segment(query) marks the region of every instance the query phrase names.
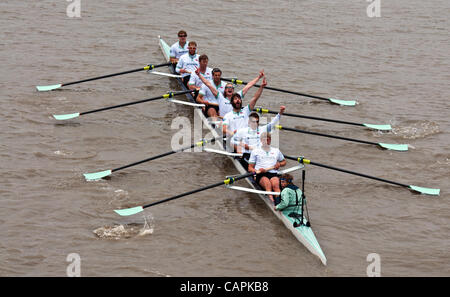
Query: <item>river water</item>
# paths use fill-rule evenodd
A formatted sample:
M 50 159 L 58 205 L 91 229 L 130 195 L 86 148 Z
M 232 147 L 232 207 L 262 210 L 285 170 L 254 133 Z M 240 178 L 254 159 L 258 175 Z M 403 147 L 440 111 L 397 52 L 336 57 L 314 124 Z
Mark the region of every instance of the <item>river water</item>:
M 131 1 L 79 1 L 81 14 L 67 9 L 71 1 L 19 1 L 5 0 L 0 3 L 1 26 L 0 79 L 1 120 L 0 131 L 0 276 L 65 276 L 73 254 L 79 255 L 81 276 L 366 276 L 376 263 L 382 276 L 449 276 L 450 171 L 449 134 L 450 123 L 449 84 L 450 79 L 449 2 L 444 0 L 426 1 L 411 0 L 379 1 L 380 17 L 368 17 L 378 9 L 366 11 L 371 3 L 363 0 L 341 1 Z M 379 132 L 355 126 L 285 117 L 280 122 L 285 126 L 375 142 L 409 144 L 408 152 L 383 150 L 376 146 L 284 131 L 279 131 L 279 147 L 286 155 L 303 155 L 310 160 L 407 184 L 441 189 L 441 196 L 418 195 L 405 188 L 326 169 L 307 165 L 305 190 L 312 227 L 329 262 L 326 267 L 299 243 L 256 195 L 236 192 L 220 187 L 146 209 L 142 214 L 126 218 L 119 217 L 113 210 L 145 204 L 223 180 L 226 175 L 237 173 L 230 160 L 223 156 L 205 153 L 181 153 L 129 168 L 100 181 L 86 182 L 81 174 L 115 168 L 171 150 L 171 138 L 178 131 L 171 128 L 173 118 L 183 116 L 193 120 L 192 107 L 157 101 L 87 115 L 65 122 L 57 122 L 50 115 L 85 111 L 160 95 L 179 88 L 173 79 L 141 72 L 69 86 L 50 92 L 37 92 L 35 86 L 73 81 L 165 62 L 156 39 L 159 34 L 171 45 L 180 29 L 188 31 L 188 39 L 197 41 L 199 52 L 208 54 L 210 66 L 221 68 L 225 76 L 250 81 L 263 68 L 270 86 L 321 96 L 358 101 L 357 107 L 343 107 L 314 99 L 265 90 L 257 105 L 276 110 L 284 103 L 287 112 L 364 123 L 393 125 L 392 132 Z M 300 185 L 300 173 L 295 173 L 296 183 Z M 247 101 L 256 90 L 250 90 Z

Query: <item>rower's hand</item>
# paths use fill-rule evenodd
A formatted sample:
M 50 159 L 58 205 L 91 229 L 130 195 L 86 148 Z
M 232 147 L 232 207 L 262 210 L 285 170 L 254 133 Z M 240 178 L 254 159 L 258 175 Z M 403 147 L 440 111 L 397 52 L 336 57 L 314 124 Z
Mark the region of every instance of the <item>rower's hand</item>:
M 263 88 L 267 86 L 267 81 L 265 77 L 264 75 L 264 77 L 261 85 Z
M 198 67 L 196 67 L 195 72 L 196 75 L 198 76 L 200 73 L 200 71 Z
M 257 173 L 260 174 L 264 173 L 267 171 L 263 168 L 262 168 L 260 169 L 259 169 Z
M 277 162 L 274 167 L 275 170 L 278 170 L 280 168 L 280 164 L 281 163 Z
M 181 68 L 179 73 L 181 74 L 188 73 L 190 74 L 191 72 L 188 71 L 182 68 L 182 70 Z
M 279 113 L 281 116 L 284 112 L 286 108 L 285 106 L 280 106 L 280 110 Z
M 261 69 L 259 73 L 258 79 L 259 79 L 265 76 L 264 71 L 264 69 Z

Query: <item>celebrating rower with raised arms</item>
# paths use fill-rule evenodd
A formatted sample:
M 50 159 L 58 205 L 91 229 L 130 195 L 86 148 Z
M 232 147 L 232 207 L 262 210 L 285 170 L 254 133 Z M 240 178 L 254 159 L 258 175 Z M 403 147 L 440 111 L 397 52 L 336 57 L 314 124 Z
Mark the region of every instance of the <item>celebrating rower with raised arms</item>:
M 179 30 L 178 35 L 179 41 L 173 44 L 170 48 L 170 61 L 172 64 L 176 64 L 181 56 L 187 53 L 188 51 L 187 33 L 183 30 Z
M 233 109 L 229 112 L 224 115 L 223 120 L 222 126 L 223 130 L 223 135 L 229 137 L 233 136 L 237 131 L 239 129 L 248 126 L 248 118 L 255 106 L 257 101 L 260 97 L 267 82 L 263 70 L 261 70 L 255 83 L 256 83 L 262 76 L 263 80 L 261 85 L 252 98 L 247 106 L 242 107 L 242 96 L 238 93 L 233 93 L 230 99 L 231 104 Z
M 261 142 L 261 146 L 252 150 L 250 156 L 248 168 L 248 171 L 256 174 L 256 181 L 265 191 L 272 192 L 280 192 L 280 181 L 278 175 L 278 169 L 281 167 L 286 165 L 286 161 L 283 155 L 278 148 L 271 147 L 271 134 L 267 132 L 262 133 L 260 138 Z M 268 195 L 271 200 L 274 202 L 273 195 Z
M 260 136 L 261 134 L 266 132 L 270 133 L 274 128 L 275 124 L 279 122 L 281 116 L 285 110 L 285 106 L 280 106 L 280 111 L 272 120 L 269 124 L 263 126 L 259 126 L 259 121 L 260 119 L 258 113 L 253 112 L 249 115 L 248 126 L 249 127 L 241 128 L 235 133 L 231 139 L 231 142 L 234 146 L 235 152 L 243 154 L 243 161 L 248 162 L 250 155 L 251 151 L 261 145 Z
M 200 55 L 196 53 L 197 49 L 197 45 L 195 41 L 190 41 L 188 44 L 188 52 L 180 57 L 176 66 L 175 71 L 181 75 L 182 76 L 182 80 L 185 86 L 188 88 L 188 83 L 190 78 L 190 74 L 194 72 L 199 66 L 199 59 Z
M 221 77 L 222 71 L 218 68 L 213 68 L 213 77 L 212 81 L 207 79 L 197 71 L 195 73 L 201 80 L 203 84 L 200 90 L 196 101 L 200 104 L 206 104 L 205 113 L 208 117 L 216 117 L 218 116 L 223 117 L 229 112 L 233 111 L 233 107 L 231 103 L 231 98 L 234 93 L 234 85 L 231 83 L 225 83 L 221 81 Z M 254 86 L 264 75 L 263 69 L 261 70 L 257 77 L 245 85 L 243 89 L 237 92 L 242 100 L 245 96 L 250 88 Z M 223 87 L 223 95 L 221 90 Z

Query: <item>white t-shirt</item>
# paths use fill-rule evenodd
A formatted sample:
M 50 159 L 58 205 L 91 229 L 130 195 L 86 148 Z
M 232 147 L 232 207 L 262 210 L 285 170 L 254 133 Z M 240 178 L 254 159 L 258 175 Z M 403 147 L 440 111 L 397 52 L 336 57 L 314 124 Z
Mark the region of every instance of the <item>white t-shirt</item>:
M 176 72 L 179 73 L 181 69 L 184 69 L 190 72 L 192 73 L 190 74 L 195 74 L 195 70 L 199 67 L 199 54 L 196 54 L 192 56 L 188 53 L 186 53 L 179 58 L 176 68 Z M 189 73 L 183 73 L 182 76 L 183 77 L 190 75 Z
M 187 53 L 188 53 L 188 40 L 182 48 L 179 44 L 179 41 L 178 41 L 171 46 L 170 51 L 170 57 L 172 57 L 178 59 L 183 55 Z
M 230 112 L 226 113 L 223 117 L 223 123 L 224 127 L 226 125 L 228 130 L 234 131 L 239 129 L 242 128 L 248 127 L 248 119 L 249 115 L 251 112 L 250 105 L 248 105 L 244 107 L 238 112 L 234 112 L 233 110 Z
M 222 118 L 223 117 L 228 113 L 233 111 L 233 108 L 231 104 L 231 101 L 227 98 L 221 93 L 219 92 L 218 96 L 217 97 L 217 102 L 219 105 L 219 114 Z M 241 96 L 241 99 L 245 98 L 244 97 L 242 90 L 237 93 Z
M 190 85 L 194 85 L 197 87 L 201 87 L 203 86 L 203 82 L 201 80 L 194 71 L 191 75 L 190 79 L 188 83 Z M 200 72 L 202 76 L 206 79 L 211 81 L 212 79 L 212 68 L 207 67 L 205 72 Z
M 231 139 L 232 144 L 237 145 L 242 142 L 247 145 L 254 149 L 261 146 L 261 142 L 260 137 L 262 133 L 267 132 L 272 132 L 273 128 L 280 118 L 278 113 L 272 120 L 269 124 L 259 127 L 254 130 L 249 127 L 240 129 L 235 133 Z M 249 153 L 252 151 L 243 148 L 243 153 Z
M 255 164 L 255 170 L 264 169 L 271 168 L 269 167 L 275 166 L 276 163 L 284 160 L 285 159 L 283 155 L 278 148 L 270 147 L 270 150 L 268 152 L 264 151 L 260 146 L 251 152 L 249 160 L 249 164 Z M 278 170 L 272 169 L 267 172 L 274 173 L 278 173 Z
M 213 98 L 217 99 L 217 97 L 215 97 L 209 87 L 204 84 L 203 84 L 199 92 L 203 97 L 203 99 L 209 102 L 208 99 L 212 99 Z M 221 80 L 220 85 L 215 85 L 212 79 L 210 79 L 211 84 L 221 93 L 223 94 L 225 89 L 226 83 L 222 81 Z

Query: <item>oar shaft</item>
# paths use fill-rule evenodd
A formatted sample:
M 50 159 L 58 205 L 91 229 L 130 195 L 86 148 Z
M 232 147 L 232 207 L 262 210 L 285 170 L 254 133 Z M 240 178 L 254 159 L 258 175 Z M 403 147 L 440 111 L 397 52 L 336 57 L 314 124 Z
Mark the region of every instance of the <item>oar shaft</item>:
M 350 122 L 346 121 L 338 120 L 324 118 L 309 116 L 297 114 L 288 113 L 284 112 L 282 116 L 287 116 L 294 117 L 303 118 L 307 119 L 324 121 L 337 123 L 344 124 L 360 126 L 365 126 L 361 123 Z M 260 108 L 256 108 L 253 110 L 262 113 L 278 114 L 280 112 L 276 111 L 273 111 L 265 109 Z
M 318 96 L 308 94 L 292 91 L 281 89 L 273 87 L 265 86 L 265 89 L 267 89 L 282 92 L 297 95 L 308 97 L 316 99 L 329 101 L 329 98 L 326 98 Z M 234 83 L 244 84 L 244 85 L 248 83 L 249 82 L 239 81 L 241 80 L 232 79 L 222 78 L 222 80 L 227 81 Z M 257 84 L 253 85 L 256 87 L 260 87 L 261 86 Z
M 344 137 L 334 135 L 324 134 L 322 133 L 309 131 L 297 129 L 281 126 L 277 126 L 279 129 L 284 130 L 290 131 L 307 134 L 313 135 L 326 137 L 356 142 L 365 144 L 376 145 L 378 146 L 380 144 L 373 142 Z
M 91 78 L 86 79 L 72 82 L 66 83 L 64 83 L 60 86 L 66 86 L 70 85 L 75 84 L 86 82 L 96 80 L 107 78 L 115 76 L 127 74 L 140 71 L 147 70 L 159 67 L 172 65 L 170 64 L 172 63 L 162 63 L 164 64 L 154 65 L 148 65 L 148 66 L 126 71 L 121 72 L 112 74 L 105 75 L 97 77 Z
M 308 160 L 304 159 L 304 164 L 309 164 L 329 169 L 346 173 L 354 175 L 371 179 L 379 181 L 396 185 L 409 188 L 409 185 L 404 184 L 389 180 L 364 174 L 344 169 L 322 164 Z M 284 155 L 285 158 L 292 160 L 299 161 L 299 157 L 293 157 Z
M 254 174 L 249 172 L 249 173 L 244 174 L 233 178 L 228 178 L 227 180 L 215 183 L 201 188 L 190 191 L 180 194 L 158 201 L 145 205 L 141 208 L 145 208 L 149 207 L 166 202 L 180 198 L 186 196 L 203 191 L 225 184 L 233 183 L 234 181 L 245 178 Z
M 164 157 L 173 154 L 183 151 L 187 149 L 190 149 L 196 146 L 203 146 L 208 143 L 213 143 L 217 140 L 223 138 L 221 137 L 216 137 L 218 138 L 213 138 L 208 140 L 204 140 L 193 144 L 189 146 L 184 147 L 177 150 L 174 150 L 167 152 L 139 161 L 120 167 L 111 170 L 111 172 L 113 172 L 128 168 L 137 165 L 150 161 Z
M 174 92 L 151 98 L 125 103 L 113 106 L 106 107 L 93 110 L 80 113 L 80 115 L 84 115 L 97 112 L 113 109 L 127 106 L 146 102 L 165 98 L 169 98 L 175 96 L 185 94 L 193 91 L 191 90 L 187 90 L 189 91 Z

